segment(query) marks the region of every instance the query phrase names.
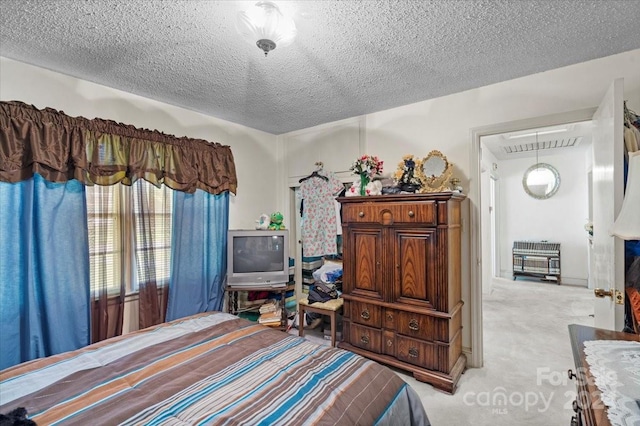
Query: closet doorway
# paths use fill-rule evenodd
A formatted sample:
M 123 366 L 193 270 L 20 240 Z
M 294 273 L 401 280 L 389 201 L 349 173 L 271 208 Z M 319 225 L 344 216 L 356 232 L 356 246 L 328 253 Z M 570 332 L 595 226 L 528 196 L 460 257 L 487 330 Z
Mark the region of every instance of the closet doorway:
M 308 270 L 303 270 L 303 255 L 302 230 L 302 218 L 303 202 L 298 194 L 299 190 L 299 185 L 291 185 L 288 189 L 288 212 L 290 219 L 290 233 L 290 254 L 294 261 L 295 294 L 297 299 L 303 298 L 308 289 L 308 285 L 314 282 L 309 276 Z M 341 256 L 342 250 L 342 246 L 341 225 L 339 231 L 337 228 L 337 237 L 336 241 L 338 252 Z M 345 191 L 351 186 L 353 178 L 351 176 L 347 178 L 343 177 L 339 178 L 340 182 L 344 185 Z M 310 267 L 316 268 L 318 266 L 312 265 Z

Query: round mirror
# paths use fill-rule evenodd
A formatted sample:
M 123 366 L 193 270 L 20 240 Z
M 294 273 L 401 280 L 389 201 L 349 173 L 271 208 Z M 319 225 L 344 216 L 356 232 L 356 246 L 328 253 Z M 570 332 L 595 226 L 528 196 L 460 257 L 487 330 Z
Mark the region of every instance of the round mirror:
M 558 191 L 560 184 L 560 177 L 558 171 L 551 165 L 544 163 L 538 163 L 528 168 L 523 177 L 522 183 L 525 191 L 532 197 L 538 199 L 547 199 L 554 195 Z

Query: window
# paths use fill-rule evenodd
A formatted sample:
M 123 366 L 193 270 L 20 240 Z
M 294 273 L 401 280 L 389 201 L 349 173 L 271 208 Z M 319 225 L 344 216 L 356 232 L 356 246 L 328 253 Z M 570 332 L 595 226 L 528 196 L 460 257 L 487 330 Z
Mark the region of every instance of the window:
M 105 287 L 109 293 L 120 293 L 120 287 L 123 282 L 127 293 L 137 292 L 140 284 L 154 280 L 158 286 L 168 285 L 170 270 L 172 212 L 172 190 L 162 185 L 159 189 L 140 178 L 131 187 L 120 184 L 105 186 L 87 186 L 87 206 L 90 258 L 91 288 L 94 293 Z

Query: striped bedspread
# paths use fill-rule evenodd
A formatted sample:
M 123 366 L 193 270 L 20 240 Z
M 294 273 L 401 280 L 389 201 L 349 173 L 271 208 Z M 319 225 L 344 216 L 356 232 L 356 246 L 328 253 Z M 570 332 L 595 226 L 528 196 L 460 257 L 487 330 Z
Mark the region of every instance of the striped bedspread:
M 238 425 L 428 425 L 428 420 L 420 401 L 413 390 L 390 369 L 344 350 L 323 346 L 222 312 L 197 315 L 111 339 L 74 351 L 18 365 L 0 372 L 0 413 L 6 413 L 17 407 L 25 407 L 30 418 L 40 425 L 74 424 L 79 425 L 194 425 L 215 424 Z

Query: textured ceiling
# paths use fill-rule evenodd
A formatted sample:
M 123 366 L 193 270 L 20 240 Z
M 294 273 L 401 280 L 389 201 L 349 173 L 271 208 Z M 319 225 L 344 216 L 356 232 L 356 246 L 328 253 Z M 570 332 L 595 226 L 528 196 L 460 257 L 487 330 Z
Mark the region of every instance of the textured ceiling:
M 238 38 L 234 25 L 237 12 L 251 7 L 255 2 L 229 1 L 3 0 L 0 6 L 0 55 L 276 134 L 403 105 L 635 49 L 640 47 L 640 1 L 459 1 L 276 1 L 283 12 L 293 15 L 299 32 L 294 44 L 273 51 L 266 58 L 260 50 Z

